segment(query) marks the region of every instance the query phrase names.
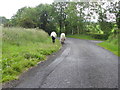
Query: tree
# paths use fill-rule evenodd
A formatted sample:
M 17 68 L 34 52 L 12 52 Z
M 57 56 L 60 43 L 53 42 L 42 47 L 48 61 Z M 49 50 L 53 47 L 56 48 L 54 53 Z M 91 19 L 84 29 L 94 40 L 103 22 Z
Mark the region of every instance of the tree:
M 107 4 L 103 2 L 65 2 L 54 2 L 56 3 L 48 4 L 41 4 L 33 8 L 29 7 L 24 7 L 18 10 L 18 12 L 12 18 L 9 22 L 12 26 L 19 26 L 27 28 L 34 28 L 39 27 L 39 28 L 44 30 L 50 34 L 52 31 L 56 31 L 59 35 L 62 31 L 63 32 L 67 34 L 85 34 L 89 32 L 95 32 L 99 33 L 101 29 L 108 37 L 114 25 L 114 23 L 113 22 L 108 20 L 107 13 L 114 13 L 117 18 L 116 19 L 116 23 L 119 29 L 119 24 L 120 20 L 119 15 L 120 17 L 119 13 L 118 2 L 116 5 L 115 3 L 111 4 Z M 95 19 L 96 21 L 98 17 L 98 22 L 94 22 Z
M 1 17 L 0 15 L 0 24 L 5 24 L 10 20 L 5 18 L 7 17 Z
M 67 2 L 55 2 L 57 3 L 53 3 L 53 7 L 55 11 L 54 16 L 53 14 L 54 20 L 56 23 L 58 27 L 58 28 L 59 36 L 61 32 L 65 32 L 66 26 L 66 20 L 65 22 L 66 18 L 66 15 L 65 10 L 67 7 Z

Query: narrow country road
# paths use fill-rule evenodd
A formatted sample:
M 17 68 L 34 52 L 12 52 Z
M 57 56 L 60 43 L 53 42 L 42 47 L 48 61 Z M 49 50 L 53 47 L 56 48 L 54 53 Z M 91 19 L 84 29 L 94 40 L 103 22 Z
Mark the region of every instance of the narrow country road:
M 100 47 L 95 44 L 100 42 L 101 41 L 85 40 L 78 39 L 68 38 L 66 41 L 65 45 L 66 47 L 63 52 L 56 57 L 57 58 L 51 58 L 54 59 L 53 61 L 46 65 L 36 67 L 31 71 L 27 73 L 24 77 L 24 79 L 19 82 L 14 88 L 118 88 L 118 57 L 114 55 L 110 52 Z

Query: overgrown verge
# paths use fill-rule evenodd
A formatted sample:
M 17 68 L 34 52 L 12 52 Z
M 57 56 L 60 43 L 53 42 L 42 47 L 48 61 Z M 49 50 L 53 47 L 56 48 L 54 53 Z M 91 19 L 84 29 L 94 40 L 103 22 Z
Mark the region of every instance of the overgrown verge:
M 115 55 L 120 56 L 120 52 L 119 54 L 120 48 L 119 47 L 120 43 L 118 39 L 120 36 L 120 34 L 113 34 L 109 36 L 108 40 L 107 40 L 104 42 L 96 44 L 98 45 L 105 48 L 106 49 L 114 53 Z
M 54 52 L 58 51 L 60 49 L 61 45 L 57 39 L 57 42 L 54 44 L 52 43 L 50 38 L 47 33 L 42 30 L 31 29 L 15 28 L 3 28 L 2 48 L 2 59 L 1 57 L 2 63 L 2 78 L 1 82 L 8 82 L 6 81 L 17 79 L 20 74 L 21 73 L 31 67 L 37 65 L 37 63 L 43 60 L 45 60 L 47 55 L 49 55 Z

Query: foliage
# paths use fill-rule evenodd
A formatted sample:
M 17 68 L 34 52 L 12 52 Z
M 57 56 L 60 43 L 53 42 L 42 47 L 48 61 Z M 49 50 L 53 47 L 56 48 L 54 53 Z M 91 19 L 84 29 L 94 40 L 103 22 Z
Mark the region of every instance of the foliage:
M 4 17 L 1 17 L 0 15 L 0 26 L 2 24 L 6 24 L 9 20 Z
M 118 40 L 120 36 L 120 33 L 115 34 L 113 33 L 109 36 L 108 40 L 107 40 L 104 42 L 98 44 L 98 45 L 103 47 L 108 50 L 112 52 L 116 55 L 120 56 L 120 52 L 119 54 L 120 49 L 119 46 L 120 44 Z
M 37 65 L 37 63 L 43 60 L 45 60 L 47 55 L 51 55 L 50 54 L 59 50 L 61 45 L 60 44 L 58 40 L 57 41 L 55 44 L 52 43 L 50 38 L 47 33 L 42 30 L 38 29 L 33 29 L 15 28 L 3 28 L 3 33 L 2 56 L 2 82 L 5 82 L 10 80 L 17 79 L 21 72 L 22 72 L 35 65 Z
M 104 34 L 91 34 L 89 35 L 96 39 L 105 40 L 109 39 L 108 38 L 108 36 Z
M 115 24 L 116 24 L 118 29 L 119 27 L 119 15 L 120 17 L 119 13 L 120 11 L 118 5 L 120 3 L 116 2 L 106 2 L 108 3 L 102 2 L 63 2 L 55 2 L 51 4 L 41 4 L 33 8 L 29 7 L 24 7 L 18 10 L 18 11 L 11 19 L 7 24 L 9 24 L 5 26 L 18 26 L 26 28 L 35 28 L 39 27 L 39 28 L 44 30 L 45 31 L 49 34 L 53 31 L 56 31 L 59 35 L 62 31 L 63 32 L 67 34 L 78 34 L 95 33 L 100 34 L 101 32 L 106 35 L 106 38 L 108 38 L 113 28 L 115 28 L 114 25 Z M 98 21 L 95 21 L 96 20 Z

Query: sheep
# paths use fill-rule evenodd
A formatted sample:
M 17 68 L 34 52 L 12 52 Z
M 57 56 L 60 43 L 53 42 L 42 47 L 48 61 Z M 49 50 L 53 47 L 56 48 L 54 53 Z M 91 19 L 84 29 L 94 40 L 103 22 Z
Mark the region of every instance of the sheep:
M 57 36 L 57 34 L 53 31 L 50 36 L 51 36 L 53 44 L 54 42 L 55 44 L 55 40 Z
M 64 44 L 65 38 L 66 40 L 65 33 L 61 33 L 60 38 L 61 45 L 62 44 Z

